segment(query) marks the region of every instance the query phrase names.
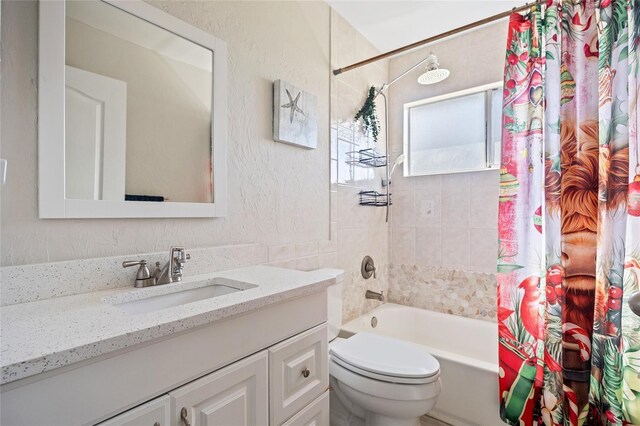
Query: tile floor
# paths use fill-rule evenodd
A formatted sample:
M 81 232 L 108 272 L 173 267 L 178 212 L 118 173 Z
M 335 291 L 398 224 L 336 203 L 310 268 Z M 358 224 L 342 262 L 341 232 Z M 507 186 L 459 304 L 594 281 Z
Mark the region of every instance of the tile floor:
M 438 420 L 429 416 L 425 415 L 420 418 L 420 422 L 421 426 L 452 426 L 447 423 Z

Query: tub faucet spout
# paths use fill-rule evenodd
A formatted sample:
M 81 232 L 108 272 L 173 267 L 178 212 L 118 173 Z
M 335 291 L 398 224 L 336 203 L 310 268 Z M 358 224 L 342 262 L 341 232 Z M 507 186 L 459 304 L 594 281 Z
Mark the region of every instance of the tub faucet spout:
M 367 299 L 372 299 L 377 300 L 381 302 L 384 302 L 384 298 L 383 291 L 377 292 L 369 290 L 366 290 L 365 297 Z

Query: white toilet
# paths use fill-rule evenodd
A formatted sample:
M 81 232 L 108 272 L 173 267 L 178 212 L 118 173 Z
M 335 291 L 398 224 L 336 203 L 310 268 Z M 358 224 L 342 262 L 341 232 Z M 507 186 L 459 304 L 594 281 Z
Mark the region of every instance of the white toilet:
M 369 333 L 359 333 L 347 339 L 337 338 L 342 321 L 342 273 L 336 275 L 337 283 L 328 289 L 329 365 L 331 392 L 330 404 L 331 416 L 331 426 L 419 426 L 419 417 L 433 409 L 441 390 L 440 369 L 439 362 L 422 347 L 409 342 Z

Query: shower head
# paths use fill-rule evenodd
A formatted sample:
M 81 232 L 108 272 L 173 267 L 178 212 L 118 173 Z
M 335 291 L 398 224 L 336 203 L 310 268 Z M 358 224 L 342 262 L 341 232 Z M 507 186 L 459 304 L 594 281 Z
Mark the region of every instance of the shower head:
M 431 53 L 427 59 L 426 66 L 426 72 L 421 75 L 418 79 L 418 83 L 425 85 L 433 84 L 442 81 L 448 77 L 450 73 L 448 69 L 439 68 L 439 64 L 437 58 L 435 54 Z
M 405 156 L 404 154 L 400 154 L 395 160 L 391 168 L 387 177 L 387 179 L 383 178 L 382 181 L 382 186 L 385 187 L 391 184 L 391 177 L 393 174 L 397 166 L 401 165 L 405 160 Z
M 405 158 L 405 156 L 404 154 L 400 154 L 396 159 L 389 174 L 389 178 L 392 175 L 396 167 L 400 165 L 404 162 Z

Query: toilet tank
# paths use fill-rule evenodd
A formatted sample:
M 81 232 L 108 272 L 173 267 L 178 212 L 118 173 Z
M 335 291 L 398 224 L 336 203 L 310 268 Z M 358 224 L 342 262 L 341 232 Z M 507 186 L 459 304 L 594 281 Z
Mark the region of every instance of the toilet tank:
M 327 306 L 328 340 L 331 341 L 337 336 L 341 328 L 342 322 L 343 292 L 343 285 L 344 271 L 337 269 L 323 269 L 322 271 L 331 276 L 334 276 L 337 283 L 327 288 Z

